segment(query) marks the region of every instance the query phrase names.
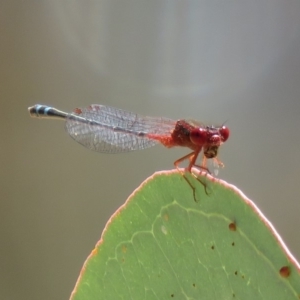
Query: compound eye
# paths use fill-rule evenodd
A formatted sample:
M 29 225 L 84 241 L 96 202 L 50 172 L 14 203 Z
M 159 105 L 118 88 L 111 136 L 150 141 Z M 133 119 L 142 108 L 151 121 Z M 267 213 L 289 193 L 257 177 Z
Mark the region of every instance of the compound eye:
M 219 146 L 220 144 L 221 139 L 219 135 L 216 134 L 212 135 L 209 139 L 209 144 L 212 145 Z
M 230 132 L 228 128 L 229 127 L 223 126 L 219 129 L 219 134 L 220 132 L 222 142 L 224 142 L 229 138 Z
M 193 144 L 201 146 L 207 143 L 207 133 L 206 129 L 204 129 L 200 127 L 201 128 L 196 128 L 191 131 L 190 134 L 190 139 Z

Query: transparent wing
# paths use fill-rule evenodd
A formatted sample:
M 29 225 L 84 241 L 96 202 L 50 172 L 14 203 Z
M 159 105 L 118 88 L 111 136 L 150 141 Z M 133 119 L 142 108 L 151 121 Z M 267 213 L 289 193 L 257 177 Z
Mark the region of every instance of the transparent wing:
M 107 106 L 94 104 L 86 108 L 77 108 L 74 113 L 70 114 L 66 117 L 66 129 L 72 138 L 87 148 L 98 152 L 111 153 L 116 153 L 125 152 L 147 148 L 155 145 L 159 142 L 148 137 L 149 134 L 165 136 L 169 136 L 174 128 L 176 122 L 172 120 L 164 118 L 145 117 L 134 113 Z

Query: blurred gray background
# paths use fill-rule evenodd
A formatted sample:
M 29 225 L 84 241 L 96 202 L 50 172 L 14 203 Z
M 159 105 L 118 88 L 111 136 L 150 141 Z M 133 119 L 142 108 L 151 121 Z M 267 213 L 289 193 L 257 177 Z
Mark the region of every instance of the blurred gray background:
M 201 1 L 113 1 L 62 1 L 56 0 L 25 1 L 5 0 L 0 2 L 0 54 L 1 148 L 0 230 L 1 234 L 0 255 L 0 299 L 68 299 L 84 261 L 98 240 L 109 217 L 141 182 L 156 171 L 173 168 L 173 161 L 187 153 L 187 149 L 165 149 L 161 146 L 128 154 L 112 155 L 93 153 L 74 142 L 65 132 L 63 122 L 31 119 L 26 108 L 37 103 L 48 104 L 67 111 L 94 103 L 106 104 L 147 115 L 194 119 L 219 124 L 226 121 L 231 130 L 230 140 L 221 148 L 220 157 L 227 167 L 220 171 L 219 177 L 237 186 L 254 201 L 274 225 L 296 258 L 300 260 L 299 215 L 300 129 L 300 2 L 296 0 L 228 1 L 213 0 Z

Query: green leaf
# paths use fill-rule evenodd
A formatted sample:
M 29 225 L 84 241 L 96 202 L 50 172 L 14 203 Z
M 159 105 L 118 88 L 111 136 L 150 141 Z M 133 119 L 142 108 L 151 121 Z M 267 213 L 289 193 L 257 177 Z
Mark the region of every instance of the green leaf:
M 139 299 L 206 299 L 210 300 L 231 299 L 273 299 L 300 299 L 300 270 L 299 265 L 290 254 L 271 225 L 253 203 L 234 187 L 222 181 L 214 179 L 209 176 L 199 176 L 207 187 L 207 195 L 203 186 L 192 176 L 187 174 L 190 182 L 195 188 L 196 203 L 191 187 L 177 171 L 157 173 L 144 182 L 129 198 L 126 202 L 112 217 L 107 224 L 101 239 L 85 263 L 71 298 L 75 300 L 92 299 Z

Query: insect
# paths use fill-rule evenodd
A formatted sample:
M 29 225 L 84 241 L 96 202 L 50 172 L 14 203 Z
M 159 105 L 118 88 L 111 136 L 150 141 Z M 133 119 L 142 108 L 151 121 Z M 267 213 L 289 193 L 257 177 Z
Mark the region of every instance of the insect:
M 171 148 L 176 146 L 187 147 L 193 151 L 174 162 L 175 167 L 180 171 L 185 179 L 193 190 L 195 200 L 195 189 L 184 174 L 179 170 L 179 164 L 186 160 L 190 161 L 186 170 L 191 173 L 192 167 L 196 166 L 209 172 L 206 166 L 206 159 L 213 159 L 218 166 L 223 166 L 217 157 L 219 147 L 229 138 L 230 130 L 225 126 L 207 126 L 195 121 L 189 121 L 182 119 L 176 121 L 166 118 L 144 116 L 109 106 L 93 104 L 85 108 L 77 108 L 71 113 L 67 113 L 51 107 L 38 104 L 28 108 L 31 117 L 58 119 L 65 120 L 65 127 L 70 136 L 79 143 L 87 148 L 98 152 L 109 153 L 119 153 L 148 148 L 160 143 L 167 148 Z M 196 161 L 199 155 L 203 149 L 203 159 L 201 165 L 197 165 Z

